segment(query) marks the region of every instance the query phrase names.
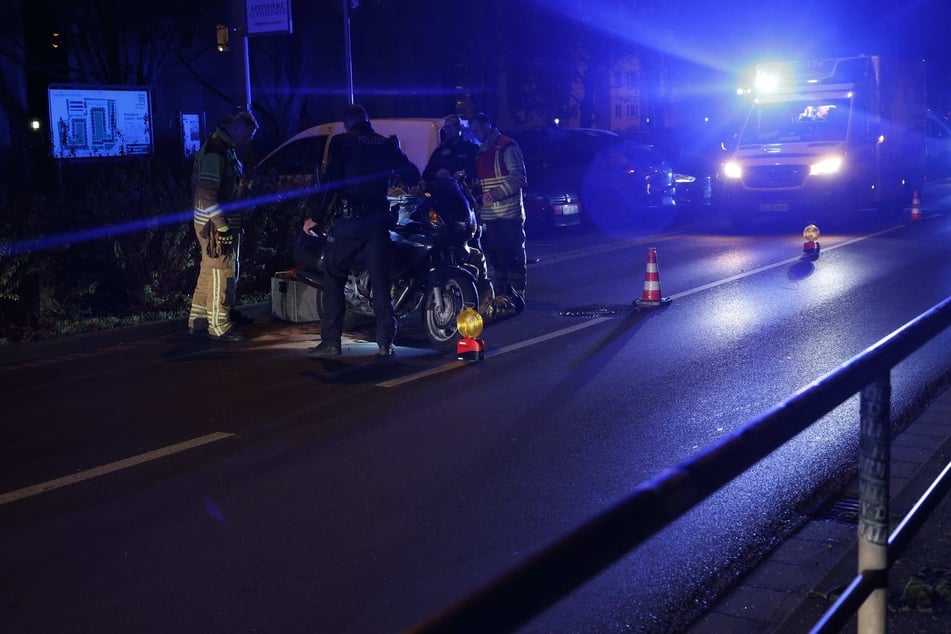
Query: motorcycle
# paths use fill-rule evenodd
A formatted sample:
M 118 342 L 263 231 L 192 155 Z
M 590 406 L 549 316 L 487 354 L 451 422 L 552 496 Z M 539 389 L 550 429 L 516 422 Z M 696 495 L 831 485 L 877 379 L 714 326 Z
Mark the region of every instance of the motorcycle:
M 477 231 L 475 214 L 460 186 L 454 179 L 427 184 L 425 191 L 418 197 L 402 196 L 391 212 L 400 216 L 390 231 L 391 246 L 390 291 L 395 316 L 399 319 L 418 313 L 431 345 L 442 351 L 453 351 L 460 336 L 456 319 L 465 308 L 480 309 L 480 292 L 491 300 L 492 287 L 488 279 L 485 258 L 481 251 L 470 244 Z M 297 264 L 292 277 L 317 289 L 318 314 L 323 315 L 323 248 L 327 239 L 323 233 L 310 235 L 301 233 L 295 245 L 293 255 Z M 355 317 L 373 317 L 369 273 L 357 262 L 350 272 L 345 287 L 345 327 L 352 327 Z

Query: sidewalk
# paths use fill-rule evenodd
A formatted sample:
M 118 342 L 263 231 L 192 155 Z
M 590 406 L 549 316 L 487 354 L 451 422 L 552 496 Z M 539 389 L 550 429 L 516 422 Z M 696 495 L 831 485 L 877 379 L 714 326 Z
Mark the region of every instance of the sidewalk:
M 857 550 L 858 494 L 857 481 L 853 481 L 842 492 L 830 510 L 811 520 L 794 536 L 785 542 L 687 630 L 692 634 L 799 634 L 810 631 L 857 573 Z M 889 571 L 889 631 L 901 634 L 951 632 L 951 498 L 946 496 Z M 893 440 L 890 479 L 892 527 L 896 526 L 951 459 L 951 388 L 937 397 L 920 417 Z M 856 632 L 854 617 L 844 632 Z M 914 577 L 913 589 L 905 590 Z

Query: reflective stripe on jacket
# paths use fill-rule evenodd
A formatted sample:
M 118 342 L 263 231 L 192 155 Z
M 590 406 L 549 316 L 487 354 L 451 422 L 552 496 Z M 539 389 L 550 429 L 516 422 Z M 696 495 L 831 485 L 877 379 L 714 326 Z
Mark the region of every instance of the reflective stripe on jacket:
M 495 129 L 488 139 L 480 147 L 480 152 L 476 160 L 476 168 L 483 193 L 491 191 L 495 200 L 492 205 L 481 207 L 481 219 L 485 220 L 525 218 L 522 193 L 527 181 L 524 162 L 520 148 L 512 138 L 503 135 Z
M 201 147 L 194 160 L 192 179 L 194 220 L 197 225 L 203 226 L 211 220 L 218 229 L 228 225 L 234 228 L 241 226 L 241 214 L 237 212 L 225 213 L 221 206 L 236 199 L 238 193 L 240 180 L 243 174 L 243 166 L 237 156 L 235 143 L 223 129 L 217 128 Z

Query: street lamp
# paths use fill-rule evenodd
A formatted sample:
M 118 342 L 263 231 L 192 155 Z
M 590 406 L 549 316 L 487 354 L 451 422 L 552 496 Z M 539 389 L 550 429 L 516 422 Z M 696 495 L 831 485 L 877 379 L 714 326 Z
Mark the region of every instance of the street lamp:
M 220 52 L 226 52 L 230 50 L 229 41 L 229 29 L 227 25 L 222 24 L 218 24 L 216 28 L 217 42 L 217 50 Z

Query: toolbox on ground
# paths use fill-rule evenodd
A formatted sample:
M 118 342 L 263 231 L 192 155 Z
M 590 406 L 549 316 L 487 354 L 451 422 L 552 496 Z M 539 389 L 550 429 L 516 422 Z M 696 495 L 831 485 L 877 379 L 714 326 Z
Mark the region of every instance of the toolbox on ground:
M 277 272 L 271 280 L 272 317 L 283 320 L 298 323 L 319 321 L 320 317 L 317 308 L 317 290 L 313 287 L 294 279 L 292 272 Z

